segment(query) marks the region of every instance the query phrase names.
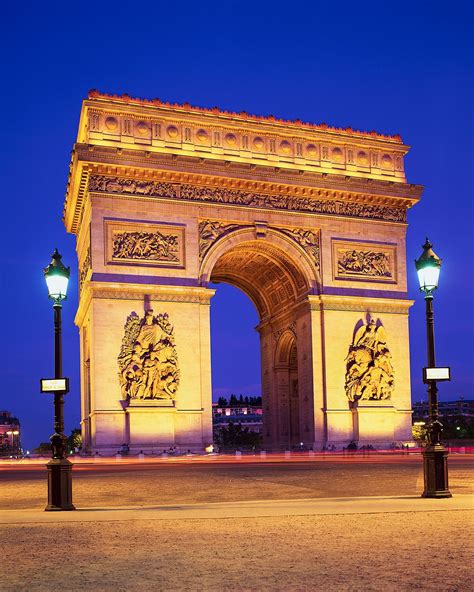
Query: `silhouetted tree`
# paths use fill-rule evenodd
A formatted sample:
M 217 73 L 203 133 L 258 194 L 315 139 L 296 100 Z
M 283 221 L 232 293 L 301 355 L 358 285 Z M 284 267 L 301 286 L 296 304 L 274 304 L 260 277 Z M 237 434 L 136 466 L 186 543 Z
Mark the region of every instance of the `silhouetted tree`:
M 74 451 L 76 447 L 78 449 L 82 448 L 82 437 L 81 430 L 80 428 L 76 428 L 72 430 L 70 435 L 67 440 L 67 447 L 68 451 Z
M 261 444 L 261 434 L 251 431 L 250 431 L 248 427 L 242 428 L 241 423 L 235 424 L 233 422 L 229 422 L 228 427 L 223 427 L 219 432 L 218 440 L 221 445 L 226 448 L 255 447 L 259 447 Z

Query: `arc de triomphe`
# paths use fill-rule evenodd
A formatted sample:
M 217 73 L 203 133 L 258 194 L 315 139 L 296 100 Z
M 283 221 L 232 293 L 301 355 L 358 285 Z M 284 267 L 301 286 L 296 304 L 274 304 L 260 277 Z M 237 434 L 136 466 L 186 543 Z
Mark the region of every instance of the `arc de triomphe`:
M 111 453 L 126 442 L 133 451 L 157 451 L 170 446 L 198 450 L 212 441 L 210 337 L 210 306 L 214 283 L 227 282 L 246 292 L 259 313 L 265 447 L 279 449 L 301 443 L 318 449 L 327 444 L 346 445 L 351 441 L 371 445 L 411 440 L 411 412 L 408 323 L 405 238 L 407 209 L 419 200 L 422 187 L 406 183 L 403 161 L 408 149 L 399 137 L 258 116 L 91 92 L 83 103 L 77 140 L 72 155 L 64 215 L 66 229 L 76 235 L 79 266 L 80 300 L 76 318 L 81 340 L 82 427 L 85 451 Z

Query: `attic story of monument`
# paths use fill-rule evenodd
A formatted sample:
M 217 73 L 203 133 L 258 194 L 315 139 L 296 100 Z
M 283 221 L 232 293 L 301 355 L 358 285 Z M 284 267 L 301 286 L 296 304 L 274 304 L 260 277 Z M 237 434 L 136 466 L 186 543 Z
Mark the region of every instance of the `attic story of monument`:
M 327 444 L 342 447 L 352 441 L 375 445 L 411 441 L 411 410 L 408 323 L 405 235 L 408 209 L 418 201 L 423 188 L 406 182 L 403 160 L 409 149 L 399 137 L 258 116 L 103 94 L 93 91 L 83 102 L 77 139 L 72 154 L 64 214 L 66 229 L 76 235 L 79 266 L 80 299 L 76 318 L 81 340 L 81 394 L 83 439 L 86 451 L 111 453 L 126 442 L 132 451 L 157 451 L 167 447 L 200 450 L 212 441 L 210 309 L 215 283 L 227 282 L 241 289 L 253 302 L 259 315 L 265 448 L 277 450 L 301 444 L 318 449 Z

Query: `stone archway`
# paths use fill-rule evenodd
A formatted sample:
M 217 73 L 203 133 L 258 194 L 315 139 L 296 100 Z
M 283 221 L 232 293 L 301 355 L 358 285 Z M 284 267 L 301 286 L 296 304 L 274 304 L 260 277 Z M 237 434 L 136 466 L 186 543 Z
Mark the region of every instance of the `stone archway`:
M 266 445 L 276 449 L 302 443 L 317 449 L 332 443 L 340 448 L 355 439 L 362 445 L 411 440 L 411 410 L 408 336 L 408 310 L 405 244 L 407 209 L 418 201 L 423 188 L 406 182 L 403 159 L 408 150 L 399 137 L 339 129 L 237 113 L 93 93 L 83 103 L 77 139 L 72 155 L 64 213 L 65 227 L 77 237 L 79 304 L 76 318 L 81 340 L 82 427 L 85 447 L 92 452 L 113 453 L 126 441 L 132 451 L 158 452 L 169 446 L 200 451 L 212 440 L 212 401 L 210 347 L 210 307 L 213 281 L 231 283 L 245 292 L 259 310 L 264 434 Z M 384 330 L 376 333 L 382 356 L 372 354 L 372 326 L 353 334 L 369 313 Z M 375 384 L 389 361 L 393 369 L 386 389 Z M 371 389 L 357 389 L 357 380 L 371 381 Z M 377 372 L 366 370 L 377 361 Z M 366 360 L 356 373 L 361 356 Z
M 248 229 L 232 228 L 215 240 L 202 264 L 201 275 L 203 284 L 225 282 L 242 290 L 253 302 L 259 315 L 260 322 L 258 328 L 261 344 L 262 398 L 264 412 L 264 444 L 266 448 L 277 450 L 292 448 L 305 444 L 310 447 L 314 443 L 313 396 L 311 385 L 311 351 L 310 332 L 301 331 L 299 347 L 305 361 L 298 365 L 297 332 L 308 314 L 307 297 L 318 288 L 317 272 L 307 255 L 275 230 L 268 231 L 264 240 L 255 239 L 255 233 Z

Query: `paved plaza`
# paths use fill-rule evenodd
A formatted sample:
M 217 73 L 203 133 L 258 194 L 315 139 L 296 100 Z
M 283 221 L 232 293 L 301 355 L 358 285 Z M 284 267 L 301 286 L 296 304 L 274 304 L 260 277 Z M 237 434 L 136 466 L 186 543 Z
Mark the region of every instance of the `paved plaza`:
M 470 562 L 472 533 L 472 455 L 450 456 L 450 481 L 453 499 L 421 499 L 422 467 L 419 455 L 374 455 L 347 457 L 335 455 L 279 457 L 224 457 L 183 459 L 80 462 L 74 467 L 74 500 L 77 512 L 43 512 L 47 493 L 43 464 L 0 464 L 0 535 L 3 542 L 1 590 L 197 590 L 267 590 L 396 591 L 403 590 L 472 591 Z

